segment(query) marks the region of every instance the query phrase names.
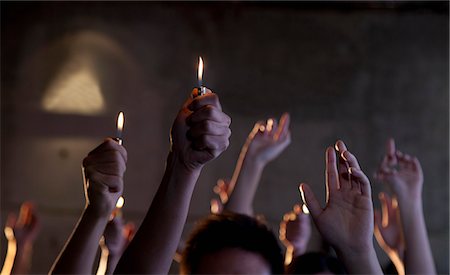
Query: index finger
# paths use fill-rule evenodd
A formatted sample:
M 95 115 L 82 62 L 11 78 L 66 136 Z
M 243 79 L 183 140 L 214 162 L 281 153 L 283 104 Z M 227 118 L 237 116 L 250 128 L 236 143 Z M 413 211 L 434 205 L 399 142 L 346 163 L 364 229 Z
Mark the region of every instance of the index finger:
M 202 107 L 207 105 L 211 105 L 214 106 L 220 110 L 222 110 L 218 95 L 212 92 L 211 90 L 207 89 L 207 93 L 201 96 L 195 97 L 192 101 L 187 107 L 189 110 L 193 111 L 197 110 Z
M 290 117 L 288 113 L 285 113 L 281 116 L 277 131 L 275 135 L 275 139 L 283 138 L 288 134 L 289 130 L 290 121 Z
M 395 140 L 393 138 L 389 138 L 386 144 L 386 154 L 389 156 L 395 156 L 396 148 L 395 144 Z
M 335 151 L 332 147 L 328 147 L 326 151 L 326 177 L 327 197 L 327 201 L 332 193 L 337 190 L 339 189 L 338 170 L 337 172 L 336 161 L 336 156 Z

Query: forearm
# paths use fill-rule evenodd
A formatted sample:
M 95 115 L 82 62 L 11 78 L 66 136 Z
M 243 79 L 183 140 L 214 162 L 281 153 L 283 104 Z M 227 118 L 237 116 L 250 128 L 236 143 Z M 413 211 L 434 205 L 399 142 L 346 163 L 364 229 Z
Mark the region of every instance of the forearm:
M 373 246 L 364 251 L 356 253 L 348 251 L 344 251 L 336 249 L 337 254 L 339 258 L 344 265 L 346 269 L 349 274 L 383 274 L 383 273 Z
M 12 269 L 11 274 L 28 274 L 30 269 L 32 253 L 32 244 L 30 243 L 31 244 L 26 244 L 24 245 L 18 244 L 13 266 Z
M 116 267 L 120 259 L 120 256 L 122 255 L 113 255 L 109 254 L 107 258 L 106 270 L 105 274 L 113 274 Z
M 137 233 L 121 258 L 114 273 L 148 273 L 156 274 L 168 273 L 172 260 L 177 248 L 187 216 L 192 195 L 195 185 L 200 173 L 200 169 L 193 171 L 189 171 L 181 164 L 175 155 L 169 153 L 165 174 L 158 190 L 143 222 Z
M 434 263 L 430 246 L 424 218 L 421 200 L 416 200 L 412 203 L 408 203 L 404 200 L 399 202 L 400 212 L 404 233 L 405 243 L 404 262 L 406 274 L 436 274 Z
M 236 166 L 232 181 L 233 186 L 229 195 L 229 200 L 224 206 L 226 210 L 237 213 L 244 214 L 251 216 L 253 215 L 253 202 L 265 165 L 265 164 L 259 161 L 253 156 L 244 154 L 244 156 L 241 156 Z
M 102 235 L 108 221 L 108 217 L 107 215 L 100 217 L 88 207 L 84 211 L 74 231 L 60 254 L 54 264 L 50 272 L 50 273 L 61 274 L 63 273 L 68 274 L 88 274 L 92 273 L 93 265 L 98 248 L 99 241 Z

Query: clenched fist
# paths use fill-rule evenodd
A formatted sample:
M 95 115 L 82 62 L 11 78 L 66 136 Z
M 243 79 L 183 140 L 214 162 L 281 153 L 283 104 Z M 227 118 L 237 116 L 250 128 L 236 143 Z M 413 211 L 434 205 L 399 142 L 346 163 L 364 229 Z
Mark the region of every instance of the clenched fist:
M 85 177 L 85 186 L 86 206 L 92 209 L 94 213 L 100 216 L 109 216 L 115 207 L 117 201 L 123 191 L 123 176 L 126 169 L 127 153 L 126 149 L 110 138 L 108 138 L 100 145 L 89 153 L 87 157 L 83 161 L 83 166 Z
M 208 162 L 218 157 L 228 147 L 229 143 L 231 118 L 222 111 L 218 96 L 207 89 L 207 94 L 193 98 L 189 98 L 183 105 L 174 122 L 171 131 L 171 151 L 181 162 L 184 167 L 191 171 L 200 168 Z M 195 95 L 196 90 L 192 91 Z

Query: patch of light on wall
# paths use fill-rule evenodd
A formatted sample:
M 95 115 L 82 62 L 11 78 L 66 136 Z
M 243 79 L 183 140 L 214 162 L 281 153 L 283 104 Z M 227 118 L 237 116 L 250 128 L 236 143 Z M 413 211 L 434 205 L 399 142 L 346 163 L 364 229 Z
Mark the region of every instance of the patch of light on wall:
M 68 64 L 53 81 L 50 85 L 45 94 L 42 103 L 44 110 L 51 112 L 67 114 L 94 115 L 101 113 L 105 110 L 105 104 L 98 79 L 87 64 L 82 64 L 72 61 L 72 64 Z

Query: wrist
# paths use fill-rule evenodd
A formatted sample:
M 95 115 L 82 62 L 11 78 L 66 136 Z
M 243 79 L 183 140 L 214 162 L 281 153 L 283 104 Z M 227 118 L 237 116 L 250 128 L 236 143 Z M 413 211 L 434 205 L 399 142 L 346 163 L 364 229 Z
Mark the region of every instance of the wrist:
M 85 208 L 83 213 L 83 217 L 85 217 L 89 219 L 102 220 L 104 219 L 107 222 L 109 219 L 114 208 L 114 206 L 111 206 L 113 207 L 102 205 L 104 206 L 97 205 L 91 204 L 93 203 L 88 203 Z
M 168 153 L 166 165 L 166 170 L 171 170 L 169 171 L 175 170 L 181 175 L 186 176 L 191 175 L 195 175 L 199 176 L 202 170 L 204 165 L 187 165 L 180 156 L 177 152 L 172 151 Z
M 363 251 L 350 249 L 348 250 L 341 250 L 335 249 L 339 259 L 343 262 L 349 274 L 356 273 L 367 274 L 372 273 L 370 274 L 381 272 L 381 268 L 379 264 L 378 259 L 373 245 L 368 247 Z
M 370 243 L 358 245 L 359 246 L 349 246 L 341 247 L 333 246 L 333 247 L 338 255 L 345 255 L 345 257 L 353 258 L 357 258 L 359 257 L 363 258 L 365 257 L 373 251 L 374 251 L 374 247 L 372 242 L 370 242 Z
M 264 160 L 260 157 L 256 155 L 250 154 L 252 153 L 247 153 L 244 157 L 243 161 L 243 165 L 246 166 L 250 166 L 250 165 L 255 168 L 261 170 L 263 170 L 265 166 L 266 166 L 268 162 Z

